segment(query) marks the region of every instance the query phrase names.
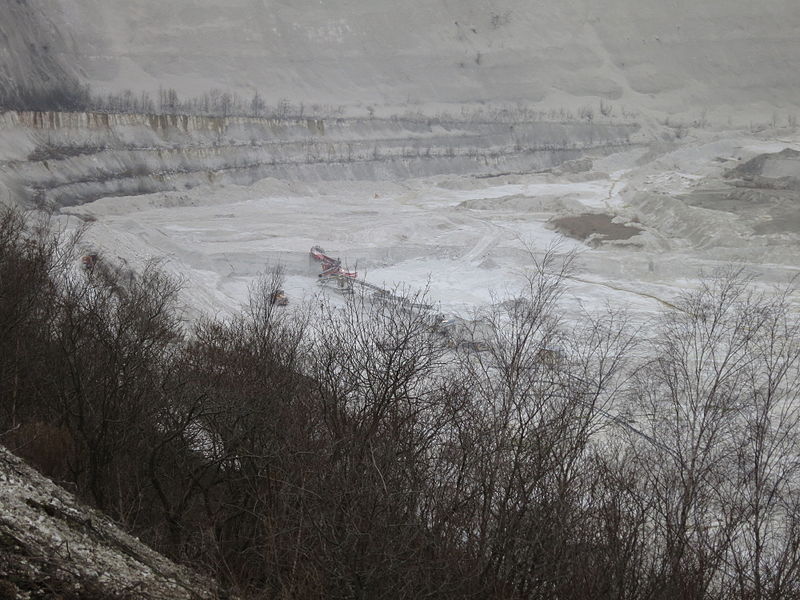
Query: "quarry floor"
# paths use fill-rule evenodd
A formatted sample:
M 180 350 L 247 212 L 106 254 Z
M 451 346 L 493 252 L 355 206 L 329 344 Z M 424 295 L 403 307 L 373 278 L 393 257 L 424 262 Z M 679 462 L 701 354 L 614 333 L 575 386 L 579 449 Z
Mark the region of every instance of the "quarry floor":
M 285 288 L 293 307 L 327 293 L 318 283 L 319 265 L 309 260 L 309 247 L 319 245 L 372 284 L 415 291 L 422 289 L 442 313 L 466 316 L 475 309 L 515 295 L 533 261 L 551 247 L 560 255 L 575 251 L 575 272 L 563 301 L 566 316 L 611 307 L 645 320 L 697 285 L 700 275 L 734 263 L 757 275 L 757 284 L 765 288 L 786 283 L 800 271 L 800 231 L 793 226 L 765 227 L 765 222 L 778 217 L 739 198 L 715 205 L 707 199 L 709 190 L 727 193 L 731 185 L 721 178 L 725 171 L 759 154 L 800 147 L 800 135 L 760 136 L 738 133 L 706 133 L 683 140 L 594 158 L 589 169 L 567 165 L 553 172 L 503 175 L 485 178 L 447 176 L 399 182 L 332 182 L 305 184 L 266 180 L 247 187 L 212 187 L 126 198 L 109 198 L 64 210 L 62 218 L 72 226 L 91 221 L 83 242 L 86 251 L 100 252 L 108 260 L 137 269 L 153 258 L 184 282 L 183 300 L 188 316 L 232 314 L 247 302 L 249 286 L 274 266 L 282 265 L 286 273 Z

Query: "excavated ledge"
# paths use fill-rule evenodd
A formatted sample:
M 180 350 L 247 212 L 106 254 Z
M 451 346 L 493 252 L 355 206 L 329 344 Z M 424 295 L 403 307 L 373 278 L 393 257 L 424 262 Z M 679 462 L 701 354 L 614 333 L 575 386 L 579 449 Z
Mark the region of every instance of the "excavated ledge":
M 89 113 L 11 112 L 0 114 L 0 179 L 12 201 L 58 207 L 80 204 L 109 196 L 127 196 L 163 191 L 181 190 L 211 183 L 249 184 L 266 177 L 304 181 L 340 179 L 385 180 L 450 173 L 488 175 L 510 171 L 529 171 L 549 168 L 591 152 L 601 152 L 629 145 L 637 125 L 576 122 L 541 122 L 515 123 L 388 119 L 283 119 Z

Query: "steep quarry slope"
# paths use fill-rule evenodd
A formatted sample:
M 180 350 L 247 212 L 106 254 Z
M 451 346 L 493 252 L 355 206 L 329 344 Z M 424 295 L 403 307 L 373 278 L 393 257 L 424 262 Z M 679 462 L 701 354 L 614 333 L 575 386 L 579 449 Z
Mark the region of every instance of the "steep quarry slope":
M 80 598 L 140 598 L 169 600 L 214 598 L 218 597 L 212 583 L 183 567 L 178 566 L 122 531 L 105 516 L 78 503 L 73 496 L 51 482 L 0 445 L 0 574 L 1 592 L 23 594 L 17 597 Z
M 78 70 L 74 57 L 81 53 L 75 46 L 68 27 L 64 27 L 64 15 L 56 3 L 27 2 L 27 0 L 7 0 L 0 3 L 0 100 L 19 100 L 21 94 L 36 92 L 40 93 L 59 89 L 62 93 L 74 89 L 82 75 Z
M 588 151 L 605 152 L 627 145 L 637 128 L 631 125 L 535 122 L 517 124 L 415 120 L 347 119 L 269 119 L 42 112 L 8 112 L 0 116 L 0 201 L 7 198 L 29 204 L 34 201 L 57 207 L 85 203 L 102 197 L 132 195 L 169 190 L 183 190 L 203 184 L 235 183 L 245 185 L 266 177 L 300 181 L 396 179 L 446 173 L 492 174 L 548 168 Z
M 240 0 L 53 0 L 47 3 L 13 0 L 0 5 L 0 92 L 18 96 L 38 90 L 85 94 L 79 84 L 90 84 L 93 93 L 176 89 L 183 98 L 223 89 L 248 98 L 257 91 L 273 107 L 284 98 L 309 114 L 343 114 L 329 109 L 343 105 L 349 118 L 274 123 L 264 119 L 157 118 L 146 115 L 100 115 L 88 113 L 10 113 L 0 116 L 0 197 L 71 204 L 103 197 L 185 189 L 204 183 L 249 183 L 268 176 L 289 179 L 384 179 L 448 173 L 494 174 L 548 168 L 588 150 L 600 150 L 629 142 L 633 128 L 606 124 L 630 119 L 623 107 L 648 113 L 681 112 L 680 122 L 709 120 L 718 123 L 732 111 L 766 120 L 794 118 L 800 104 L 800 86 L 793 66 L 800 57 L 800 11 L 793 0 L 677 2 L 617 0 L 565 0 L 535 4 L 525 0 L 410 0 L 406 3 Z M 463 118 L 456 105 L 480 102 L 535 105 L 549 120 L 578 117 L 581 106 L 593 106 L 595 122 L 538 123 L 458 122 L 423 118 L 411 121 L 386 117 L 420 109 L 431 117 L 443 108 Z M 600 116 L 600 99 L 614 111 Z
M 72 43 L 68 58 L 82 69 L 97 88 L 108 90 L 173 87 L 189 95 L 217 87 L 248 93 L 257 88 L 272 102 L 284 97 L 294 101 L 354 104 L 501 101 L 571 103 L 598 96 L 630 106 L 642 106 L 662 111 L 699 112 L 701 106 L 766 112 L 800 106 L 800 89 L 795 65 L 800 57 L 800 11 L 795 0 L 706 0 L 702 2 L 651 0 L 560 0 L 554 3 L 525 0 L 419 0 L 395 1 L 242 0 L 52 0 L 46 15 Z

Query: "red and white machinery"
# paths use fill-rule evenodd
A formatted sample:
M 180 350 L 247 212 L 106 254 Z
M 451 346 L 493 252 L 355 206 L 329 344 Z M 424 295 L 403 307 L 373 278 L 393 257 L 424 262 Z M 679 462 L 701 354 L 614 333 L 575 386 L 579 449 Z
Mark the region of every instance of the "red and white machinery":
M 333 258 L 325 254 L 324 250 L 319 246 L 313 246 L 310 251 L 310 256 L 321 263 L 322 272 L 317 276 L 322 278 L 342 276 L 354 279 L 357 277 L 357 272 L 344 270 L 341 265 L 341 260 L 338 258 Z

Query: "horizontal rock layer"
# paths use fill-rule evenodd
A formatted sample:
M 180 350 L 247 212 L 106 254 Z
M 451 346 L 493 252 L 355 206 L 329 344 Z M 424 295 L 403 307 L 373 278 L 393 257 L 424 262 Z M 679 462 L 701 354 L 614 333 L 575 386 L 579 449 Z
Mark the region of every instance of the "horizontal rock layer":
M 267 177 L 301 181 L 395 179 L 449 173 L 491 174 L 548 168 L 591 151 L 600 152 L 628 145 L 637 130 L 637 125 L 576 122 L 537 122 L 515 123 L 387 119 L 277 119 L 200 117 L 196 116 L 8 111 L 0 116 L 0 182 L 5 182 L 5 196 L 21 201 L 63 206 L 79 204 L 108 196 L 125 196 L 221 183 L 248 184 Z

